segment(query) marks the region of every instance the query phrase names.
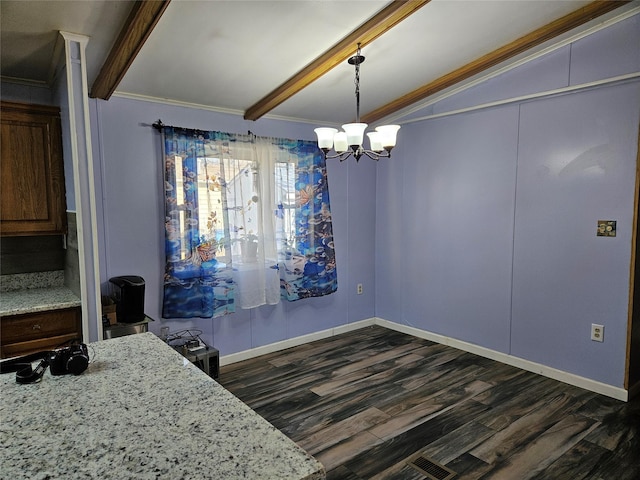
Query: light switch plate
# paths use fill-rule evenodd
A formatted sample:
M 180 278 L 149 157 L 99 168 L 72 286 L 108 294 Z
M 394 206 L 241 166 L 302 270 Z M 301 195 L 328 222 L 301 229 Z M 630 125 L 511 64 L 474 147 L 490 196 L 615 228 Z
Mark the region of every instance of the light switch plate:
M 611 220 L 598 220 L 597 236 L 614 237 L 616 236 L 616 225 L 617 221 Z

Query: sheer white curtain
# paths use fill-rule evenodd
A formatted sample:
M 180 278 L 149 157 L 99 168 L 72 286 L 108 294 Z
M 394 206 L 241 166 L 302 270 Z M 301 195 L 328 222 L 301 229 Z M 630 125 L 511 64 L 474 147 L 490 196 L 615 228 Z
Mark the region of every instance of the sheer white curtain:
M 221 198 L 229 239 L 225 257 L 232 266 L 235 286 L 235 302 L 237 307 L 244 309 L 252 308 L 266 304 L 277 304 L 280 300 L 280 284 L 277 266 L 277 247 L 274 217 L 275 203 L 273 193 L 275 186 L 270 154 L 265 153 L 271 144 L 265 139 L 251 136 L 236 135 L 233 141 L 222 139 L 218 141 L 217 149 L 220 163 L 220 178 L 223 183 Z

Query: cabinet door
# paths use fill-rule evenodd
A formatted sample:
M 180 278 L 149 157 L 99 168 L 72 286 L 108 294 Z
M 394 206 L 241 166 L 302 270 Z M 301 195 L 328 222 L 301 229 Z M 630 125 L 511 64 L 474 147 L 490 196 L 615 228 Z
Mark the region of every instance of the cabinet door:
M 16 235 L 64 234 L 66 229 L 65 213 L 66 209 L 59 109 L 55 107 L 29 105 L 10 102 L 2 102 L 0 120 L 0 186 L 1 190 L 0 223 L 0 232 L 3 236 Z

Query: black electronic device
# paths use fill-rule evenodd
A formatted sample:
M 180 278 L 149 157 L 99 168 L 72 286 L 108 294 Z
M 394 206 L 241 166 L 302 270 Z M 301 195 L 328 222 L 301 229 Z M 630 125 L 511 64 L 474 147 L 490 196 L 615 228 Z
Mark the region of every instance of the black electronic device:
M 135 323 L 143 321 L 145 318 L 144 308 L 145 292 L 145 282 L 143 278 L 135 275 L 111 277 L 108 281 L 116 287 L 113 297 L 116 304 L 116 317 L 118 323 Z
M 50 352 L 48 360 L 50 369 L 52 375 L 56 375 L 71 374 L 78 375 L 87 369 L 89 362 L 88 350 L 86 344 L 78 344 Z
M 48 366 L 51 366 L 51 371 L 52 375 L 56 375 L 71 374 L 78 375 L 87 369 L 89 362 L 88 350 L 86 344 L 77 344 L 53 351 L 44 351 L 35 353 L 20 357 L 4 360 L 0 364 L 0 374 L 16 372 L 16 382 L 21 384 L 34 383 L 41 380 Z M 35 369 L 30 364 L 36 360 L 40 360 Z

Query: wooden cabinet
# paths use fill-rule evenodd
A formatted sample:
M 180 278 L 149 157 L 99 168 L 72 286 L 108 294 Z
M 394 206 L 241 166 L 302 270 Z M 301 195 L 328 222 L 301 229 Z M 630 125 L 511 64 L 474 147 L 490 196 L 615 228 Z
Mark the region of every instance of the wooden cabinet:
M 0 358 L 5 358 L 24 355 L 45 350 L 50 350 L 60 346 L 66 342 L 76 339 L 82 342 L 81 311 L 79 307 L 55 310 L 26 314 L 7 316 L 0 318 Z
M 66 207 L 61 137 L 60 110 L 56 107 L 24 104 L 12 102 L 0 102 L 0 234 L 4 236 L 66 234 Z

